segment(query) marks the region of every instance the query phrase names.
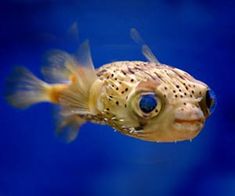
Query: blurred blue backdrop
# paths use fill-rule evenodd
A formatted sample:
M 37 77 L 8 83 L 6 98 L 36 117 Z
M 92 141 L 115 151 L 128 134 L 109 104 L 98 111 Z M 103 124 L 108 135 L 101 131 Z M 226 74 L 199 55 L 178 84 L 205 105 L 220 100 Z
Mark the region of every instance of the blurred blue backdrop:
M 234 75 L 235 67 L 235 19 L 234 1 L 190 0 L 110 0 L 93 1 L 89 0 L 47 0 L 10 0 L 0 2 L 0 116 L 0 196 L 47 196 L 51 195 L 64 196 L 111 196 L 139 196 L 146 195 L 150 196 L 207 195 L 221 195 L 226 196 L 235 195 L 235 94 L 234 87 L 235 79 Z M 115 60 L 144 60 L 139 48 L 129 37 L 129 31 L 131 27 L 136 27 L 158 57 L 161 62 L 175 66 L 187 71 L 199 79 L 210 85 L 217 95 L 218 103 L 215 113 L 208 119 L 205 127 L 199 136 L 191 142 L 184 142 L 164 144 L 150 143 L 134 139 L 115 132 L 110 127 L 90 124 L 83 126 L 77 140 L 70 144 L 66 144 L 55 138 L 54 127 L 53 107 L 48 104 L 40 104 L 23 111 L 12 108 L 6 104 L 2 95 L 5 80 L 15 65 L 24 65 L 39 76 L 42 63 L 42 57 L 48 49 L 57 48 L 73 51 L 78 47 L 78 43 L 88 38 L 90 42 L 93 59 L 96 67 Z M 72 27 L 75 21 L 78 26 L 79 38 Z

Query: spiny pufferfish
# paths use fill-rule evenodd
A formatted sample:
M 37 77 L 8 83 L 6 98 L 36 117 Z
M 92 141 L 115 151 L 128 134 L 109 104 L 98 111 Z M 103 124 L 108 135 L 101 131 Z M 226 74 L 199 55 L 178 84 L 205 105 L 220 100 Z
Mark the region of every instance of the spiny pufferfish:
M 148 62 L 138 61 L 120 61 L 114 62 L 104 65 L 96 70 L 93 65 L 90 53 L 88 42 L 84 42 L 76 55 L 71 55 L 63 51 L 52 51 L 48 58 L 49 65 L 43 68 L 42 72 L 51 82 L 50 84 L 43 81 L 34 76 L 31 72 L 24 68 L 19 68 L 18 73 L 10 85 L 14 87 L 7 95 L 7 99 L 12 105 L 20 108 L 24 108 L 36 103 L 45 102 L 49 102 L 59 106 L 59 116 L 57 133 L 66 135 L 67 140 L 71 141 L 75 139 L 81 125 L 88 121 L 109 125 L 121 133 L 129 136 L 147 141 L 164 142 L 172 142 L 186 140 L 191 140 L 199 134 L 215 105 L 215 96 L 206 84 L 197 80 L 187 73 L 179 69 L 160 63 L 147 45 L 142 44 L 142 51 Z M 141 39 L 137 31 L 132 28 L 131 33 L 132 37 L 137 41 Z

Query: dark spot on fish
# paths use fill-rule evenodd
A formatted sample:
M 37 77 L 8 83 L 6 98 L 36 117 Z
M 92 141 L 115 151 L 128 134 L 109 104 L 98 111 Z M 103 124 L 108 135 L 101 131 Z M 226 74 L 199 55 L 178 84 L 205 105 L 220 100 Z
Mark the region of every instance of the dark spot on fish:
M 125 90 L 127 93 L 128 89 L 128 88 L 126 88 Z
M 203 92 L 199 91 L 199 95 L 203 94 L 201 93 Z
M 125 91 L 120 92 L 123 94 L 124 94 Z
M 140 126 L 133 128 L 137 131 L 143 130 L 143 126 L 140 125 Z
M 181 98 L 183 98 L 183 95 L 180 95 Z
M 117 88 L 116 86 L 116 90 L 119 90 L 118 86 Z
M 179 97 L 177 96 L 179 95 L 175 95 L 175 98 Z
M 119 103 L 120 102 L 116 101 L 116 105 L 119 105 Z
M 122 70 L 121 71 L 125 76 L 126 74 L 126 72 Z
M 107 108 L 105 109 L 108 111 L 111 109 Z
M 179 88 L 179 85 L 176 85 L 177 88 Z
M 183 90 L 179 89 L 179 93 L 180 92 Z
M 177 75 L 182 79 L 184 79 L 184 77 L 180 75 Z
M 154 74 L 160 78 L 160 77 L 155 71 Z
M 194 93 L 193 89 L 192 91 L 191 91 L 193 95 Z
M 104 69 L 99 72 L 96 74 L 99 76 L 103 75 L 107 70 Z
M 129 80 L 132 82 L 134 82 L 134 79 Z
M 131 67 L 127 67 L 129 72 L 132 74 L 135 74 L 135 72 L 131 71 L 133 70 L 129 68 Z
M 184 93 L 185 97 L 187 94 L 188 93 Z
M 117 80 L 117 78 L 114 79 Z
M 186 105 L 185 101 L 183 104 Z
M 164 87 L 165 90 L 167 90 L 167 87 Z
M 127 106 L 125 103 L 124 107 L 126 108 Z
M 156 109 L 155 112 L 158 113 L 158 109 Z
M 139 71 L 143 71 L 143 69 L 136 67 L 134 67 L 134 69 Z
M 108 96 L 112 99 L 114 97 L 110 96 Z
M 111 74 L 111 77 L 115 76 L 113 75 L 115 74 Z
M 164 94 L 165 99 L 166 98 L 166 94 Z
M 176 93 L 175 89 L 174 91 L 173 89 L 173 93 Z

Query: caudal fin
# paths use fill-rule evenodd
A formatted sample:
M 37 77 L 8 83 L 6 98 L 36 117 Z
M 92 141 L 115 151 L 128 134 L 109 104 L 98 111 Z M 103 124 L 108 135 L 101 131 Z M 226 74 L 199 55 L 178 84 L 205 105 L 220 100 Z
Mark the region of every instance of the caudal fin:
M 43 81 L 39 79 L 24 67 L 21 67 L 16 69 L 10 78 L 8 79 L 6 87 L 6 98 L 9 103 L 13 106 L 20 108 L 24 108 L 28 107 L 33 104 L 41 102 L 50 102 L 51 100 L 49 92 L 48 94 L 48 89 L 50 89 L 50 85 Z

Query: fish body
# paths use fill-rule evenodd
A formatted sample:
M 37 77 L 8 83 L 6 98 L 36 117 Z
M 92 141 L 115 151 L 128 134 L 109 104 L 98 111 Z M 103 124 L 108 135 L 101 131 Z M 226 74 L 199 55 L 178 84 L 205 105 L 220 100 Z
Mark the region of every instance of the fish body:
M 186 72 L 170 66 L 154 62 L 132 61 L 121 61 L 108 64 L 103 66 L 97 71 L 97 75 L 102 84 L 102 89 L 96 99 L 100 101 L 97 104 L 97 109 L 101 115 L 104 123 L 109 125 L 127 135 L 145 140 L 152 141 L 165 142 L 176 141 L 195 138 L 194 137 L 200 132 L 209 113 L 207 110 L 202 111 L 200 104 L 204 101 L 203 98 L 208 89 L 207 85 L 195 79 Z M 149 113 L 142 112 L 139 107 L 139 103 L 141 96 L 151 94 L 157 97 L 158 105 Z
M 109 125 L 121 133 L 126 135 L 147 141 L 164 142 L 172 142 L 193 139 L 201 130 L 215 102 L 214 97 L 211 95 L 209 87 L 204 83 L 195 79 L 189 74 L 179 69 L 160 63 L 148 54 L 150 61 L 146 62 L 140 61 L 122 61 L 114 62 L 102 66 L 98 69 L 94 69 L 87 42 L 81 46 L 79 58 L 58 50 L 49 57 L 49 66 L 43 69 L 43 73 L 54 83 L 47 83 L 35 77 L 32 73 L 25 69 L 21 70 L 13 91 L 7 95 L 8 102 L 17 107 L 27 107 L 33 104 L 46 101 L 60 106 L 57 133 L 62 134 L 67 132 L 66 137 L 70 141 L 75 139 L 79 129 L 82 124 L 88 121 L 96 123 Z

